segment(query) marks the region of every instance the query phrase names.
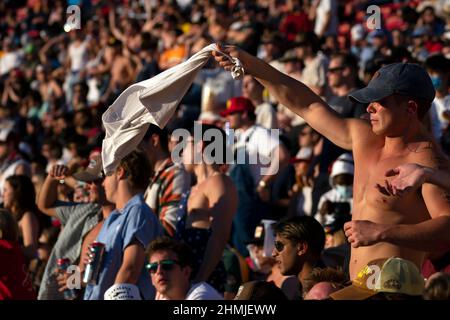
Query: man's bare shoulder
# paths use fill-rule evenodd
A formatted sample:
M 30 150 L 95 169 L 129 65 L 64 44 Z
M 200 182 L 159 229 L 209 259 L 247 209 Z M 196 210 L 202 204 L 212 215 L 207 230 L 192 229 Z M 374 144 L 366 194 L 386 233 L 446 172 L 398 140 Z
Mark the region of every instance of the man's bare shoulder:
M 430 139 L 428 140 L 413 144 L 408 147 L 409 153 L 408 159 L 412 162 L 416 163 L 433 168 L 441 170 L 449 170 L 450 168 L 449 158 L 446 156 L 436 142 Z
M 223 174 L 218 174 L 210 177 L 207 182 L 207 187 L 210 188 L 219 188 L 217 189 L 226 188 L 230 188 L 230 187 L 234 188 L 234 185 L 232 181 L 227 175 Z
M 377 135 L 373 132 L 369 121 L 364 119 L 348 119 L 348 124 L 351 130 L 352 139 L 353 143 L 353 151 L 357 153 L 360 148 L 366 151 L 367 148 L 382 147 L 384 143 L 384 137 Z
M 115 58 L 113 65 L 122 66 L 129 64 L 130 64 L 129 58 L 128 60 L 125 56 L 119 56 Z
M 227 175 L 223 174 L 216 174 L 218 175 L 211 176 L 208 180 L 205 186 L 205 194 L 211 196 L 215 195 L 216 196 L 223 193 L 226 195 L 232 195 L 236 193 L 237 192 L 234 184 L 230 178 Z

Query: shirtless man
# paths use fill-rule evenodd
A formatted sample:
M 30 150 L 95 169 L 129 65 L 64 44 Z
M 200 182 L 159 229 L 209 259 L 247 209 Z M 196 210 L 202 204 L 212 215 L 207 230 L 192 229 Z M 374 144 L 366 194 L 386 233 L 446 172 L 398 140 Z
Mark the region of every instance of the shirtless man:
M 209 133 L 214 129 L 217 135 L 219 131 L 225 143 L 225 133 L 220 129 L 212 125 L 202 124 L 201 129 L 202 137 L 201 141 L 195 141 L 193 132 L 187 140 L 187 144 L 183 152 L 183 162 L 186 170 L 194 174 L 197 182 L 191 189 L 189 196 L 180 210 L 180 219 L 177 225 L 176 237 L 191 246 L 194 256 L 193 267 L 194 283 L 207 281 L 220 292 L 224 293 L 224 286 L 226 279 L 225 269 L 221 260 L 224 248 L 230 236 L 232 221 L 237 208 L 237 191 L 231 179 L 219 171 L 220 163 L 214 163 L 203 150 L 211 144 L 207 139 L 203 140 L 205 131 Z M 193 161 L 200 158 L 197 152 L 201 152 L 201 161 Z
M 392 196 L 388 189 L 391 177 L 384 177 L 387 171 L 402 164 L 412 162 L 431 167 L 448 170 L 448 161 L 422 124 L 421 120 L 428 110 L 435 94 L 430 78 L 421 67 L 411 64 L 394 64 L 383 67 L 376 74 L 367 87 L 352 94 L 352 98 L 363 103 L 369 103 L 367 110 L 370 115 L 370 122 L 362 119 L 344 119 L 335 112 L 318 96 L 302 83 L 279 72 L 264 62 L 234 47 L 221 48 L 240 60 L 246 72 L 251 74 L 267 88 L 276 99 L 302 117 L 317 131 L 342 148 L 353 151 L 355 163 L 353 220 L 347 223 L 344 228 L 352 249 L 349 269 L 351 280 L 369 262 L 374 259 L 396 256 L 412 261 L 420 268 L 426 251 L 444 250 L 450 246 L 450 204 L 446 192 L 437 186 L 427 183 L 423 185 L 420 191 L 404 197 Z M 215 59 L 228 71 L 233 65 L 219 52 L 213 52 Z
M 113 56 L 106 59 L 110 61 L 110 70 L 111 76 L 108 88 L 102 97 L 102 101 L 106 101 L 111 94 L 113 98 L 117 97 L 120 93 L 132 83 L 135 78 L 135 74 L 129 58 L 126 57 L 122 52 L 122 43 L 117 40 L 111 44 L 113 48 L 111 55 Z

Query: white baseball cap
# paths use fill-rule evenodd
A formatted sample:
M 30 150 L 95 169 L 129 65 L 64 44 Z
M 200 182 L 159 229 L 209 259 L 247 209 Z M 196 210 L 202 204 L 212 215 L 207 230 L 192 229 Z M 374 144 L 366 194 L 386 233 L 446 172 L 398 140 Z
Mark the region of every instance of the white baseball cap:
M 332 187 L 334 187 L 334 185 L 333 180 L 335 176 L 342 174 L 347 174 L 354 175 L 354 164 L 352 155 L 349 153 L 345 153 L 340 156 L 337 159 L 333 164 L 332 166 L 332 170 L 330 175 L 329 182 Z

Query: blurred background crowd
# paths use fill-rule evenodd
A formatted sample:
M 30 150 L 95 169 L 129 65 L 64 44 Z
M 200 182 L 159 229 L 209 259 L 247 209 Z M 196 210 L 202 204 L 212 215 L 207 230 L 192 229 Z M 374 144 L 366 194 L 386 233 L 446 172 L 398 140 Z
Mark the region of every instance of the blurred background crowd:
M 47 260 L 62 228 L 58 218 L 45 216 L 37 207 L 37 196 L 48 173 L 55 164 L 67 165 L 71 175 L 85 169 L 93 158 L 99 154 L 104 136 L 101 115 L 120 93 L 131 84 L 150 78 L 184 61 L 210 43 L 233 44 L 261 58 L 279 70 L 305 83 L 343 117 L 365 117 L 367 106 L 346 99 L 349 93 L 366 85 L 381 66 L 394 62 L 414 62 L 425 66 L 436 90 L 436 96 L 426 120 L 427 126 L 449 156 L 450 152 L 450 2 L 443 0 L 428 1 L 406 0 L 260 0 L 256 1 L 188 0 L 85 1 L 5 0 L 0 5 L 0 201 L 17 223 L 16 237 L 7 232 L 8 218 L 0 214 L 0 240 L 11 236 L 18 245 L 17 255 L 22 253 L 33 288 L 38 293 Z M 343 224 L 351 219 L 353 170 L 353 157 L 317 133 L 298 116 L 280 104 L 250 75 L 237 82 L 211 59 L 195 80 L 166 129 L 168 134 L 176 128 L 189 128 L 196 121 L 224 128 L 228 116 L 222 112 L 229 109 L 253 114 L 255 124 L 267 129 L 280 129 L 280 141 L 287 155 L 287 161 L 270 185 L 268 197 L 260 194 L 267 214 L 260 216 L 277 221 L 282 218 L 305 215 L 314 217 L 324 228 L 326 235 L 324 265 L 346 269 L 349 248 L 342 230 Z M 242 258 L 247 267 L 238 269 L 235 283 L 230 290 L 234 295 L 244 279 L 266 279 L 273 271 L 273 261 L 252 250 L 262 243 L 248 237 L 247 241 L 232 240 L 224 254 Z M 58 200 L 89 203 L 89 183 L 77 182 L 58 185 Z M 65 9 L 71 5 L 78 5 L 81 13 L 80 29 L 72 29 Z M 366 10 L 371 4 L 379 6 L 379 18 Z M 449 265 L 448 254 L 434 259 L 445 262 L 438 271 Z M 5 256 L 0 258 L 0 271 L 8 263 Z M 259 228 L 260 221 L 255 221 L 249 233 Z M 230 127 L 238 130 L 241 122 L 235 121 Z M 170 151 L 173 146 L 170 137 L 166 137 Z M 378 21 L 380 29 L 369 28 Z M 251 278 L 245 275 L 244 269 L 252 273 Z

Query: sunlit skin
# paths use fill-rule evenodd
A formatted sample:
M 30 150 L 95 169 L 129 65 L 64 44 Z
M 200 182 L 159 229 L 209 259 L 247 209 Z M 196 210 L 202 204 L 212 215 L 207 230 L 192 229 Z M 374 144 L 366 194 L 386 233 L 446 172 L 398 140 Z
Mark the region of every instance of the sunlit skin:
M 189 278 L 192 270 L 188 265 L 183 267 L 176 263 L 171 270 L 165 270 L 159 265 L 155 273 L 150 273 L 152 282 L 159 296 L 169 300 L 175 299 L 180 300 L 184 300 L 190 286 L 190 282 Z M 169 250 L 161 250 L 153 253 L 149 259 L 149 263 L 159 262 L 163 260 L 173 260 L 177 261 L 178 259 L 177 255 L 173 252 Z
M 424 184 L 419 191 L 402 197 L 394 196 L 389 183 L 393 178 L 384 176 L 387 171 L 406 163 L 414 163 L 434 168 L 448 169 L 448 161 L 422 122 L 421 114 L 430 107 L 418 100 L 412 91 L 409 96 L 392 95 L 378 101 L 372 101 L 367 108 L 370 120 L 341 118 L 316 94 L 304 84 L 283 74 L 264 62 L 237 48 L 231 46 L 219 49 L 240 60 L 247 74 L 252 74 L 281 103 L 303 118 L 313 128 L 341 148 L 352 151 L 355 163 L 352 221 L 346 223 L 344 227 L 345 233 L 352 247 L 349 269 L 351 280 L 370 260 L 395 256 L 412 261 L 420 268 L 426 252 L 446 250 L 450 247 L 450 205 L 446 191 L 432 184 Z M 213 55 L 218 63 L 227 70 L 232 69 L 232 63 L 216 50 Z M 409 70 L 420 70 L 411 66 Z M 428 88 L 432 85 L 430 80 L 427 84 Z
M 279 267 L 280 271 L 283 276 L 289 276 L 291 275 L 298 276 L 300 281 L 300 273 L 304 264 L 306 260 L 306 256 L 307 246 L 305 243 L 297 243 L 297 244 L 290 240 L 278 235 L 276 235 L 275 241 L 278 241 L 284 244 L 283 250 L 279 251 L 275 248 L 273 249 L 272 254 L 276 261 L 276 265 Z
M 182 160 L 186 171 L 195 174 L 197 183 L 191 189 L 187 204 L 187 216 L 186 223 L 188 228 L 200 228 L 213 230 L 209 238 L 203 262 L 193 282 L 206 281 L 217 264 L 231 232 L 232 219 L 236 211 L 238 198 L 236 189 L 231 179 L 220 171 L 220 165 L 216 164 L 207 164 L 203 141 L 199 141 L 194 144 L 193 136 L 190 136 L 183 151 Z

